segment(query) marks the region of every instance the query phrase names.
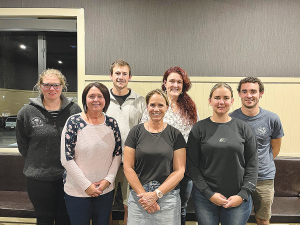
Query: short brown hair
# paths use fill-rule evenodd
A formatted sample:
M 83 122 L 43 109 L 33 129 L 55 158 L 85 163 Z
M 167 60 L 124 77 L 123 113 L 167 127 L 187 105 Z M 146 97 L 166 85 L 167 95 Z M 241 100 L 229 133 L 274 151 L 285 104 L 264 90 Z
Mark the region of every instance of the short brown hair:
M 129 64 L 125 61 L 123 59 L 119 59 L 115 61 L 111 64 L 110 71 L 111 76 L 113 73 L 113 69 L 117 66 L 121 67 L 126 66 L 128 66 L 129 70 L 129 76 L 131 76 L 131 68 Z
M 96 87 L 100 90 L 104 97 L 105 101 L 105 105 L 103 109 L 104 114 L 107 110 L 109 106 L 110 102 L 110 96 L 109 91 L 106 86 L 101 83 L 97 82 L 95 82 L 87 85 L 84 89 L 82 95 L 82 102 L 85 114 L 88 110 L 86 102 L 86 97 L 89 91 L 92 87 Z
M 240 80 L 237 90 L 239 94 L 241 90 L 241 85 L 245 83 L 258 83 L 259 87 L 259 91 L 260 93 L 264 92 L 264 85 L 259 78 L 255 77 L 247 77 L 245 78 L 241 80 Z

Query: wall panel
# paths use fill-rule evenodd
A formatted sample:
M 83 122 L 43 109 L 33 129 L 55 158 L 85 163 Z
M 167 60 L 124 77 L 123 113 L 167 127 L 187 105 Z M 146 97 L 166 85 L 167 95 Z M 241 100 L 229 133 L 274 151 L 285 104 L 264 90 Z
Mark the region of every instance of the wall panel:
M 300 146 L 299 142 L 300 138 L 300 125 L 298 117 L 300 110 L 300 104 L 297 104 L 298 96 L 298 90 L 300 90 L 300 78 L 261 78 L 265 86 L 265 92 L 260 100 L 260 106 L 265 109 L 277 113 L 282 122 L 285 134 L 282 140 L 282 146 L 280 154 L 282 156 L 300 156 Z M 238 83 L 241 78 L 212 77 L 196 78 L 191 77 L 192 87 L 188 93 L 196 103 L 200 119 L 206 118 L 212 115 L 212 110 L 208 103 L 208 99 L 211 88 L 218 82 L 230 81 L 228 83 L 232 88 L 234 92 L 234 96 L 235 100 L 233 105 L 231 111 L 241 107 L 241 101 L 238 95 L 237 90 Z M 145 77 L 137 76 L 133 76 L 129 86 L 138 93 L 144 96 L 151 90 L 156 88 L 160 88 L 161 84 L 161 78 L 154 76 L 149 76 Z M 112 83 L 109 79 L 108 75 L 102 76 L 85 76 L 89 78 L 86 83 L 96 80 L 102 82 L 109 87 L 111 87 Z

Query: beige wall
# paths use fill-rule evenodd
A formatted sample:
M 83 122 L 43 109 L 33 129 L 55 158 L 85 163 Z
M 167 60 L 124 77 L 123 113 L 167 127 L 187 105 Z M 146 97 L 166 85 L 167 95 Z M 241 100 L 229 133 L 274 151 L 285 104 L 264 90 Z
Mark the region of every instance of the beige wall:
M 300 90 L 300 78 L 261 78 L 265 85 L 265 92 L 262 99 L 260 101 L 260 106 L 263 108 L 278 114 L 282 122 L 285 134 L 282 141 L 282 146 L 280 154 L 282 156 L 300 156 L 300 146 L 299 142 L 300 138 L 300 129 L 298 117 L 298 114 L 300 110 L 300 106 L 297 102 L 298 94 L 298 90 Z M 196 103 L 200 119 L 204 119 L 212 114 L 212 110 L 208 103 L 208 96 L 211 89 L 216 82 L 226 82 L 233 87 L 235 100 L 231 110 L 232 111 L 242 106 L 236 90 L 238 83 L 241 78 L 227 77 L 191 77 L 192 84 L 193 84 L 191 89 L 188 93 Z M 133 76 L 129 86 L 138 93 L 144 96 L 152 89 L 161 87 L 161 77 L 155 76 Z M 108 87 L 112 87 L 112 83 L 110 80 L 108 75 L 99 76 L 85 75 L 85 84 L 95 81 L 100 81 Z

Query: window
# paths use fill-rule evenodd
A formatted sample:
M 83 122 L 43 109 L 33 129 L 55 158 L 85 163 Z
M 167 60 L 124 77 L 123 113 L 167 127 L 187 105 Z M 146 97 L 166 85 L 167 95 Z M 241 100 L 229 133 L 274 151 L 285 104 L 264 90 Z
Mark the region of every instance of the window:
M 29 102 L 28 97 L 37 97 L 37 93 L 33 92 L 32 89 L 36 82 L 39 73 L 46 68 L 55 68 L 60 69 L 67 78 L 69 84 L 67 96 L 77 97 L 78 75 L 78 70 L 84 71 L 84 62 L 77 65 L 78 46 L 77 45 L 77 37 L 80 37 L 81 42 L 80 49 L 84 53 L 83 9 L 39 9 L 39 14 L 43 14 L 38 19 L 44 19 L 43 23 L 49 24 L 49 17 L 53 20 L 52 12 L 57 18 L 60 13 L 62 16 L 56 19 L 60 20 L 58 28 L 52 25 L 55 29 L 42 25 L 42 30 L 36 29 L 9 29 L 3 25 L 2 16 L 10 16 L 19 12 L 24 13 L 27 17 L 30 12 L 35 12 L 31 14 L 35 17 L 36 10 L 28 9 L 7 9 L 4 11 L 0 10 L 0 63 L 1 67 L 0 76 L 0 148 L 16 148 L 15 131 L 14 121 L 17 113 L 21 107 Z M 65 31 L 61 24 L 66 23 L 70 23 L 70 17 L 73 25 L 68 25 Z M 78 26 L 80 29 L 80 34 L 75 30 Z M 68 21 L 64 16 L 66 11 Z M 83 74 L 81 74 L 81 79 L 84 79 Z

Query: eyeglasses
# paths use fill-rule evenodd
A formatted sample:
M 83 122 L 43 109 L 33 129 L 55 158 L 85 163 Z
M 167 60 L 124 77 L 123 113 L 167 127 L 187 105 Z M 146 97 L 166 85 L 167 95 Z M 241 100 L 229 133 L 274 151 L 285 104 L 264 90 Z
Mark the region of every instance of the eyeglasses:
M 53 85 L 54 90 L 55 88 L 56 90 L 61 88 L 61 84 L 57 84 L 56 82 L 56 84 L 42 83 L 43 88 L 46 89 L 50 89 Z

